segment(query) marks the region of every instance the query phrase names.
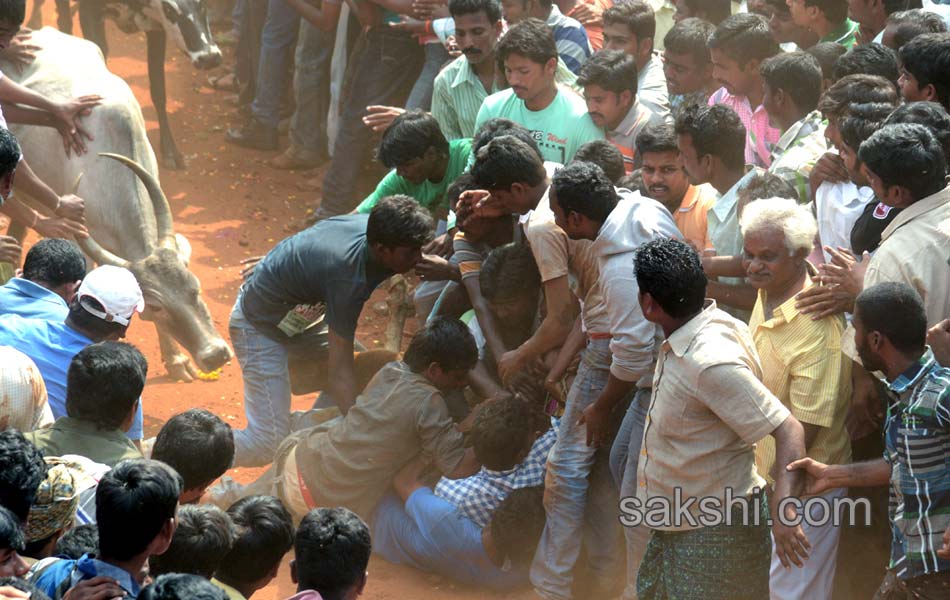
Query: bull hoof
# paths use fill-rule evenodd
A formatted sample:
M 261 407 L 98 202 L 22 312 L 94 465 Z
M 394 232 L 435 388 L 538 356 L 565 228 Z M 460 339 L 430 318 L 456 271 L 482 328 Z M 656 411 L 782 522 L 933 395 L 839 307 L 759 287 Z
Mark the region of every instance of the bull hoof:
M 182 154 L 178 152 L 163 152 L 162 161 L 164 168 L 170 170 L 184 170 L 188 167 Z
M 166 369 L 169 375 L 174 379 L 178 381 L 191 382 L 197 377 L 197 371 L 191 361 L 186 357 L 181 357 L 181 360 L 175 359 L 165 364 Z

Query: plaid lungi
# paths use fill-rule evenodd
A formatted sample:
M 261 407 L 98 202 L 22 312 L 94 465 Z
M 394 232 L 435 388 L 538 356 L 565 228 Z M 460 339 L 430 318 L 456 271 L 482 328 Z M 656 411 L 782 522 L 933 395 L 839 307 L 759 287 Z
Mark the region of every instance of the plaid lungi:
M 741 522 L 741 510 L 730 525 L 725 524 L 685 531 L 666 531 L 654 530 L 639 570 L 637 581 L 637 596 L 641 600 L 769 600 L 769 578 L 772 550 L 771 530 L 763 517 L 763 523 L 746 525 Z M 762 504 L 760 515 L 770 514 L 764 494 L 758 499 Z

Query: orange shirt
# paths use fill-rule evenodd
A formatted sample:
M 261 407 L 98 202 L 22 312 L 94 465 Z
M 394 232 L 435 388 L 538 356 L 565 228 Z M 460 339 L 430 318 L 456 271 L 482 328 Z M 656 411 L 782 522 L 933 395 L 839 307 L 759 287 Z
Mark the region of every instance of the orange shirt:
M 587 34 L 589 42 L 594 52 L 600 51 L 603 47 L 603 25 L 602 20 L 598 20 L 598 22 L 589 24 L 581 22 Z M 565 15 L 576 19 L 575 13 L 580 4 L 588 4 L 592 5 L 601 12 L 613 6 L 613 0 L 581 0 Z
M 700 253 L 704 250 L 714 248 L 708 234 L 707 215 L 708 210 L 714 205 L 717 199 L 717 194 L 714 188 L 707 184 L 697 186 L 690 185 L 681 203 L 680 207 L 673 215 L 674 221 L 686 240 L 694 246 Z

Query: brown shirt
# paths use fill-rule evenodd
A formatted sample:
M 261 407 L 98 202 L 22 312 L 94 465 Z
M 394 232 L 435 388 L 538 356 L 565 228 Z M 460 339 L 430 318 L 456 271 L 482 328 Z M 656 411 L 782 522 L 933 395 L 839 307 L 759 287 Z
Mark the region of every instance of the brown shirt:
M 404 362 L 392 362 L 383 367 L 372 380 L 345 417 L 315 428 L 297 446 L 296 459 L 305 484 L 318 506 L 346 506 L 367 520 L 384 494 L 390 489 L 393 477 L 408 462 L 421 452 L 443 473 L 449 473 L 457 467 L 464 455 L 463 436 L 455 428 L 441 393 L 423 375 L 413 373 Z
M 689 511 L 698 522 L 700 516 L 699 499 L 710 497 L 725 500 L 727 487 L 735 498 L 749 497 L 755 487 L 763 488 L 765 481 L 756 473 L 754 444 L 776 429 L 790 415 L 789 410 L 761 383 L 761 369 L 753 340 L 746 325 L 717 308 L 714 301 L 707 300 L 706 308 L 663 342 L 658 360 L 638 469 L 637 498 L 643 506 L 657 496 L 674 507 L 674 496 L 696 499 Z M 652 528 L 666 530 L 686 530 L 698 528 L 685 520 L 679 523 L 649 524 Z

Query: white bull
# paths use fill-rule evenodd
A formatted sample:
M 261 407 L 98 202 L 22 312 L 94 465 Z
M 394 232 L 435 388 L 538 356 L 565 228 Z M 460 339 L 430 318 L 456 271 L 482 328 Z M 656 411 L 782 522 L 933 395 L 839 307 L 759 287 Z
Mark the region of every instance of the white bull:
M 171 210 L 159 184 L 156 157 L 148 140 L 141 108 L 126 82 L 108 71 L 99 48 L 91 42 L 60 33 L 47 27 L 33 34 L 32 42 L 40 47 L 32 64 L 20 71 L 0 59 L 0 70 L 21 84 L 51 98 L 64 99 L 87 94 L 100 94 L 104 100 L 82 123 L 95 139 L 88 143 L 88 154 L 67 158 L 57 129 L 35 126 L 11 126 L 36 174 L 58 193 L 72 192 L 77 179 L 80 184 L 75 192 L 86 200 L 86 218 L 91 237 L 79 244 L 96 263 L 124 266 L 132 271 L 142 288 L 146 305 L 142 318 L 154 321 L 159 337 L 163 360 L 170 375 L 190 381 L 196 372 L 188 358 L 180 350 L 178 342 L 189 352 L 200 370 L 209 371 L 222 366 L 231 356 L 230 348 L 216 331 L 200 292 L 199 280 L 188 269 L 189 248 L 183 238 L 174 235 Z M 119 157 L 101 157 L 98 153 L 112 153 Z

